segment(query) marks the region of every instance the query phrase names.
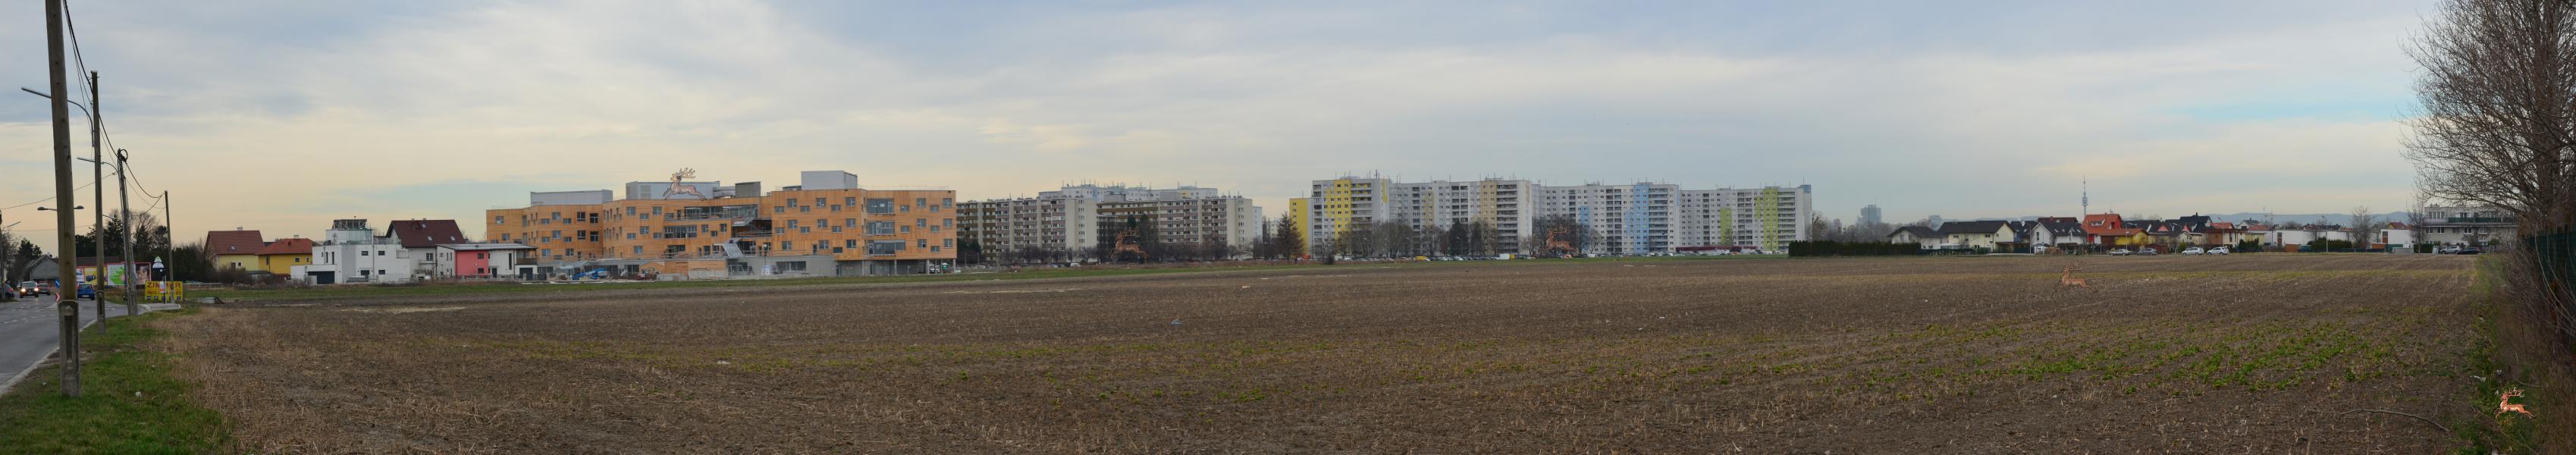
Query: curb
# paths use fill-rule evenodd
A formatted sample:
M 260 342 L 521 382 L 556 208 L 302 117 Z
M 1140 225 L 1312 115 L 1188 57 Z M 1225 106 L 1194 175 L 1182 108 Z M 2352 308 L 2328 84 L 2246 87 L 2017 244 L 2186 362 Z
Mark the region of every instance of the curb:
M 4 395 L 15 388 L 14 386 L 35 370 L 49 363 L 43 359 L 52 357 L 61 349 L 57 347 L 48 351 L 46 355 L 31 365 L 11 376 L 4 381 L 0 381 L 0 395 Z M 144 309 L 143 313 L 133 314 L 138 315 L 158 311 L 164 311 L 164 309 L 157 309 L 149 304 L 139 304 L 138 308 Z M 88 327 L 101 323 L 103 319 L 93 319 L 83 324 L 79 330 L 85 331 Z M 134 315 L 123 315 L 117 317 L 130 316 Z

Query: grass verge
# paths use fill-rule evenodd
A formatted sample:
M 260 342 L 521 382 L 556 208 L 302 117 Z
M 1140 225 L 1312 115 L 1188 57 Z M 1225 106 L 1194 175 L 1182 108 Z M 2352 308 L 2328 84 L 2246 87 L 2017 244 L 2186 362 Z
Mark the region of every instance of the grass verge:
M 215 452 L 228 438 L 221 416 L 187 399 L 192 386 L 173 375 L 174 355 L 149 349 L 144 345 L 165 335 L 148 322 L 194 313 L 194 308 L 109 319 L 102 333 L 95 327 L 83 335 L 83 350 L 89 354 L 83 372 L 84 394 L 77 398 L 61 397 L 58 365 L 36 369 L 5 395 L 0 395 L 0 453 L 57 454 L 90 453 L 137 454 Z
M 1316 264 L 1223 266 L 1175 268 L 1120 268 L 1100 267 L 1065 269 L 1031 269 L 1015 273 L 965 273 L 961 274 L 839 277 L 754 280 L 700 280 L 645 282 L 619 282 L 572 285 L 520 284 L 399 285 L 366 286 L 360 285 L 277 289 L 192 291 L 189 296 L 268 301 L 290 301 L 378 297 L 547 292 L 597 290 L 802 286 L 869 283 L 900 283 L 1038 279 L 1296 269 L 1331 267 L 1380 266 L 1416 267 L 1479 264 L 1546 264 L 1620 262 L 1652 262 L 1776 258 L 1785 256 L 1734 255 L 1730 256 L 1700 256 L 1593 258 L 1463 262 L 1400 262 L 1350 263 L 1334 266 Z

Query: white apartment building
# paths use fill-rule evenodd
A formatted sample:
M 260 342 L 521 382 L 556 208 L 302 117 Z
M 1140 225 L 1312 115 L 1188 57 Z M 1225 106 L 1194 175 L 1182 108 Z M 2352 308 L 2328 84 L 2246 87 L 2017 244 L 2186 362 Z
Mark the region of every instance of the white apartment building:
M 342 219 L 335 221 L 323 240 L 312 247 L 312 264 L 294 267 L 294 279 L 311 284 L 404 283 L 427 277 L 419 276 L 428 254 L 416 254 L 403 246 L 399 238 L 376 236 L 364 219 Z
M 1466 182 L 1436 181 L 1417 183 L 1392 183 L 1386 191 L 1391 219 L 1403 222 L 1416 229 L 1431 228 L 1447 228 L 1454 225 L 1481 222 L 1494 227 L 1496 244 L 1511 252 L 1519 245 L 1524 234 L 1530 232 L 1533 221 L 1539 212 L 1537 186 L 1528 180 L 1486 179 Z
M 1160 243 L 1193 244 L 1212 241 L 1245 248 L 1261 234 L 1262 210 L 1245 197 L 1224 195 L 1216 189 L 1187 186 L 1165 189 L 1130 186 L 1104 186 L 1084 184 L 1041 193 L 1035 197 L 971 201 L 958 204 L 959 240 L 977 242 L 988 258 L 1030 247 L 1070 253 L 1089 251 L 1114 240 L 1129 216 L 1154 223 Z

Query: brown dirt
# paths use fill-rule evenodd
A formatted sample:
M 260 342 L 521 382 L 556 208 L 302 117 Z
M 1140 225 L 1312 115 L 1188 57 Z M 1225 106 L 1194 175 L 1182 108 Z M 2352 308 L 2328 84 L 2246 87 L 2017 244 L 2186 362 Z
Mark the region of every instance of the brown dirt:
M 2065 258 L 1778 259 L 1599 263 L 1472 263 L 1026 281 L 406 299 L 341 304 L 413 306 L 440 311 L 342 311 L 333 304 L 291 308 L 219 308 L 167 323 L 203 401 L 232 419 L 240 450 L 261 452 L 622 453 L 914 452 L 1761 453 L 2431 453 L 2458 445 L 2450 436 L 2419 420 L 2379 413 L 2329 414 L 2363 407 L 2413 413 L 2456 425 L 2479 418 L 2462 356 L 2474 338 L 2467 261 L 2449 256 L 2239 255 L 2223 257 L 2083 258 L 2091 288 L 2057 288 Z

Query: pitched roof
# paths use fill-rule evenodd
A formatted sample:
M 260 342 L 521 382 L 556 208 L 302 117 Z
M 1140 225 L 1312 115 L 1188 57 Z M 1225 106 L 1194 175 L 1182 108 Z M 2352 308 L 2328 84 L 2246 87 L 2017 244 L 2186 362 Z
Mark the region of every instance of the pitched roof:
M 310 254 L 315 244 L 312 240 L 301 238 L 286 238 L 270 243 L 255 254 L 261 255 L 304 254 Z
M 2038 229 L 2043 230 L 2054 236 L 2067 236 L 2080 235 L 2084 233 L 2084 225 L 2076 219 L 2071 217 L 2044 217 L 2036 221 Z
M 1937 237 L 1941 234 L 1931 228 L 1922 226 L 1901 226 L 1887 234 L 1890 238 L 1900 233 L 1911 233 L 1918 238 L 1933 237 Z
M 2091 235 L 2124 236 L 2136 234 L 2137 230 L 2126 226 L 2120 215 L 2113 213 L 2105 214 L 2088 214 L 2083 217 L 2083 228 L 2086 233 Z
M 2008 228 L 2007 222 L 1998 220 L 1985 220 L 1981 221 L 1953 221 L 1945 223 L 1938 231 L 1943 234 L 1990 234 L 2002 231 Z
M 427 248 L 442 244 L 473 243 L 462 232 L 454 220 L 401 220 L 391 222 L 391 236 L 397 238 L 404 248 Z
M 208 253 L 216 255 L 246 255 L 255 254 L 267 244 L 259 230 L 234 230 L 232 231 L 210 231 L 207 235 L 205 243 Z

